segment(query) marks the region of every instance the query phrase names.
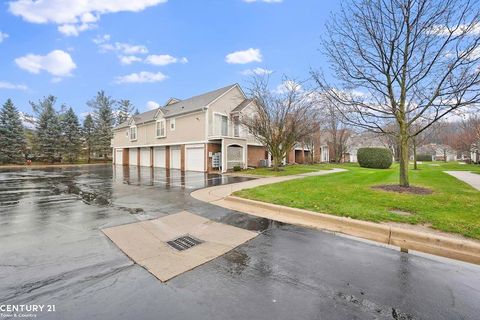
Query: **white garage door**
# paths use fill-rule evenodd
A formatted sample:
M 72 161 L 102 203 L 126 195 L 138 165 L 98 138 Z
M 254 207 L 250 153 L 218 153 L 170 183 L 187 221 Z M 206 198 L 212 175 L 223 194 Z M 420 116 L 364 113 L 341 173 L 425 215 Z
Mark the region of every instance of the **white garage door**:
M 130 148 L 129 151 L 129 165 L 138 165 L 137 160 L 138 160 L 137 155 L 137 148 Z
M 170 147 L 170 165 L 171 169 L 181 169 L 181 158 L 180 147 L 178 146 L 174 146 L 176 147 Z
M 123 150 L 121 149 L 116 149 L 115 156 L 115 164 L 122 165 L 123 163 Z
M 165 168 L 166 164 L 165 152 L 165 148 L 163 147 L 157 147 L 155 148 L 154 149 L 154 166 L 156 167 Z
M 143 166 L 149 167 L 150 165 L 150 148 L 141 148 L 140 151 L 140 165 Z
M 204 147 L 202 144 L 201 146 L 197 146 L 187 147 L 186 150 L 186 170 L 191 171 L 198 171 L 202 172 L 205 171 L 205 167 L 204 160 L 205 160 Z

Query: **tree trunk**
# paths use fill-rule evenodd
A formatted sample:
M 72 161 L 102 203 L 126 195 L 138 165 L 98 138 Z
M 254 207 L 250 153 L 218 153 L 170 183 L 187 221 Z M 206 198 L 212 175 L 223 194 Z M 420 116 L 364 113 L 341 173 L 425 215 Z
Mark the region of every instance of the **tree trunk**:
M 417 147 L 416 140 L 414 137 L 413 142 L 413 156 L 414 160 L 413 158 L 414 164 L 414 170 L 418 170 L 417 161 Z
M 401 133 L 400 140 L 400 186 L 405 187 L 409 187 L 409 180 L 408 169 L 409 164 L 408 151 L 409 148 L 408 143 L 408 137 L 405 133 Z

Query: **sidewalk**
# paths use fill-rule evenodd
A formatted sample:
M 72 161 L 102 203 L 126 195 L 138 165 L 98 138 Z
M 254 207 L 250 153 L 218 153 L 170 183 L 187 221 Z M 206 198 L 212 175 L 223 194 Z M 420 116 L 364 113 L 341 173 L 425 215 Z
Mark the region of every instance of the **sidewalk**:
M 480 174 L 476 174 L 468 171 L 446 171 L 444 172 L 470 185 L 474 188 L 480 191 Z
M 199 200 L 220 206 L 229 209 L 290 224 L 349 235 L 398 247 L 403 251 L 413 250 L 477 264 L 480 264 L 480 242 L 435 234 L 434 233 L 418 231 L 400 227 L 358 220 L 278 205 L 231 196 L 231 194 L 237 191 L 269 184 L 312 176 L 331 174 L 344 171 L 344 169 L 334 169 L 332 170 L 289 176 L 261 178 L 254 180 L 202 189 L 192 192 L 191 196 Z

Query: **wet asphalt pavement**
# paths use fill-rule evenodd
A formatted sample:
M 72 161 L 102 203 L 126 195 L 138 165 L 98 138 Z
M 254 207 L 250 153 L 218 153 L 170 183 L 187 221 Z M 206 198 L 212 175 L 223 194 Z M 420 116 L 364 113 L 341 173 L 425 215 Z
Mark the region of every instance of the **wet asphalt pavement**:
M 102 166 L 84 168 L 0 170 L 0 304 L 54 304 L 57 311 L 37 313 L 37 319 L 437 319 L 480 319 L 480 266 L 406 254 L 386 248 L 322 232 L 279 223 L 234 212 L 195 200 L 188 195 L 196 188 L 238 181 L 240 179 L 195 173 L 166 172 L 158 170 Z M 165 283 L 160 282 L 144 269 L 135 264 L 101 233 L 101 228 L 172 214 L 184 210 L 226 223 L 263 233 L 259 236 L 225 255 Z

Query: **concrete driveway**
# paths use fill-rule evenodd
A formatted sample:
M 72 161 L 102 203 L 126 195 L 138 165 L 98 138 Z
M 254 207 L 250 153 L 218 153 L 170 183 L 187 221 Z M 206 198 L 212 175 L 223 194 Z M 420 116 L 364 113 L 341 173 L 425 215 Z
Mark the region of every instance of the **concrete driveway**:
M 192 190 L 206 186 L 232 182 L 239 179 L 194 173 L 167 172 L 157 170 L 104 166 L 100 167 L 33 170 L 0 171 L 0 304 L 55 304 L 57 311 L 38 313 L 36 319 L 353 319 L 477 319 L 480 312 L 480 266 L 405 254 L 386 248 L 313 230 L 305 229 L 233 212 L 195 200 L 189 195 Z M 172 214 L 184 210 L 234 226 L 264 232 L 259 236 L 225 255 L 163 284 L 128 258 L 100 232 L 101 228 Z

